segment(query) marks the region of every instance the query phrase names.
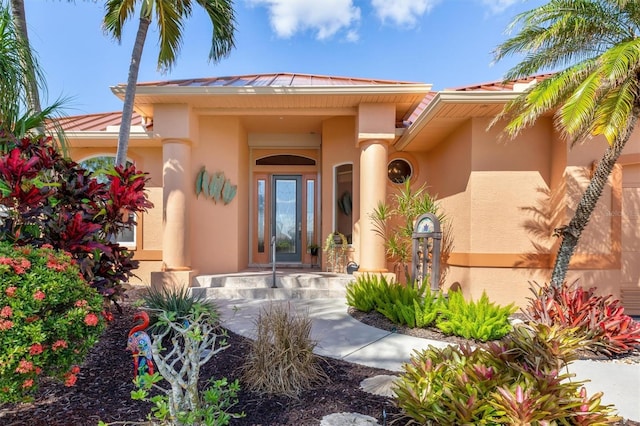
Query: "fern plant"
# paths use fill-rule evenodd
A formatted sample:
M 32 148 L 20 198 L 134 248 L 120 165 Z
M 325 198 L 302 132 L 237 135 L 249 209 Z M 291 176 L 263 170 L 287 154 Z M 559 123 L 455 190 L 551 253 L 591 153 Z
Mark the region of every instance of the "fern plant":
M 460 292 L 451 292 L 447 304 L 441 310 L 442 315 L 437 320 L 436 325 L 442 332 L 459 336 L 469 339 L 475 339 L 483 342 L 500 339 L 510 332 L 512 328 L 508 318 L 516 309 L 513 303 L 503 307 L 492 303 L 484 292 L 477 302 L 465 300 Z
M 346 297 L 347 305 L 353 307 L 362 312 L 372 312 L 376 307 L 376 301 L 380 298 L 380 294 L 383 290 L 382 285 L 378 276 L 361 275 L 353 282 L 346 285 Z
M 427 281 L 411 286 L 394 282 L 389 284 L 383 276 L 381 279 L 381 289 L 376 302 L 376 310 L 382 314 L 395 324 L 406 325 L 412 328 L 416 326 L 416 311 L 414 305 L 415 302 L 421 302 L 427 286 Z
M 414 307 L 416 323 L 416 327 L 425 328 L 433 326 L 446 302 L 446 300 L 440 292 L 432 292 L 428 287 L 420 301 L 414 301 Z

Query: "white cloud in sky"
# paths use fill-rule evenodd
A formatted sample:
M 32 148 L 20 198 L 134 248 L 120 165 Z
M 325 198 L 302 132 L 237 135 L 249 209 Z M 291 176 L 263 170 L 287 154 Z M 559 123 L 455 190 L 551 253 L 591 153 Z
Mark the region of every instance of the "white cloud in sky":
M 301 32 L 310 31 L 320 40 L 328 39 L 342 32 L 345 40 L 352 42 L 359 41 L 358 26 L 361 19 L 361 9 L 353 3 L 357 0 L 246 0 L 250 5 L 259 6 L 264 6 L 268 11 L 270 23 L 277 36 L 283 38 L 289 38 Z M 402 28 L 412 28 L 416 26 L 424 14 L 428 13 L 438 4 L 448 2 L 460 8 L 459 0 L 397 0 L 369 0 L 373 11 L 380 21 Z M 514 4 L 522 0 L 475 0 L 485 7 L 490 14 L 498 14 L 503 12 Z
M 494 14 L 498 14 L 504 11 L 512 5 L 516 3 L 519 0 L 482 0 L 482 4 L 488 7 L 490 12 Z
M 279 37 L 288 38 L 299 32 L 309 30 L 316 33 L 316 38 L 320 40 L 328 39 L 342 30 L 347 30 L 347 40 L 357 39 L 357 34 L 352 28 L 360 19 L 361 12 L 359 8 L 354 6 L 352 0 L 249 0 L 250 4 L 266 6 L 269 12 L 271 26 Z
M 393 1 L 387 0 L 371 0 L 371 3 L 378 17 L 384 22 L 391 21 L 393 24 L 406 27 L 411 27 L 415 26 L 421 16 L 426 12 L 430 11 L 433 6 L 437 4 L 440 0 L 397 0 Z

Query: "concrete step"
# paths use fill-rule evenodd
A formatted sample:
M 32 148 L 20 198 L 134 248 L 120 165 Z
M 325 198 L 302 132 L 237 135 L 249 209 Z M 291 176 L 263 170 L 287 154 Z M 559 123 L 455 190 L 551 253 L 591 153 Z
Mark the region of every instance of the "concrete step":
M 221 287 L 193 287 L 189 289 L 194 295 L 203 297 L 209 299 L 252 299 L 275 300 L 302 299 L 342 298 L 344 298 L 347 290 L 338 288 L 329 289 L 325 288 L 271 288 L 267 287 L 255 288 Z
M 343 274 L 321 273 L 311 273 L 301 272 L 299 273 L 276 273 L 276 287 L 281 288 L 325 288 L 344 287 L 355 278 L 351 275 Z M 273 279 L 273 273 L 248 273 L 205 275 L 198 276 L 194 278 L 194 286 L 212 288 L 220 287 L 229 288 L 253 288 L 272 287 Z
M 304 270 L 302 271 L 276 271 L 276 288 L 273 288 L 273 273 L 269 271 L 251 271 L 229 274 L 202 275 L 195 277 L 191 287 L 194 294 L 201 294 L 209 298 L 220 298 L 271 299 L 275 300 L 298 299 L 307 299 L 345 297 L 346 291 L 346 285 L 354 280 L 353 275 Z

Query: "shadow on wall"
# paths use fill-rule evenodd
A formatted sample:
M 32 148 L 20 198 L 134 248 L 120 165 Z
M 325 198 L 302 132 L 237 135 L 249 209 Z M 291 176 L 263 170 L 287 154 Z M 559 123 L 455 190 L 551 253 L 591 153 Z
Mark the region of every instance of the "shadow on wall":
M 153 290 L 160 291 L 167 291 L 171 293 L 185 290 L 190 287 L 190 283 L 187 277 L 191 276 L 187 273 L 174 272 L 152 272 L 151 286 Z
M 560 185 L 552 190 L 548 188 L 537 188 L 539 196 L 535 205 L 519 208 L 529 217 L 521 225 L 529 236 L 533 250 L 523 256 L 514 266 L 522 268 L 553 268 L 555 255 L 562 239 L 557 234 L 562 226 L 566 226 L 572 218 L 576 207 L 591 178 L 591 169 L 585 167 L 576 175 L 565 174 Z M 622 213 L 620 209 L 620 191 L 619 170 L 617 170 L 618 176 L 610 178 L 608 187 L 600 198 L 587 227 L 582 233 L 571 264 L 571 269 L 611 269 L 618 260 L 617 254 L 620 253 L 620 221 Z M 576 254 L 599 256 L 600 260 L 594 263 L 594 257 L 582 257 L 582 262 Z
M 175 189 L 172 189 L 169 191 L 166 190 L 167 186 L 166 182 L 177 182 L 177 179 L 182 177 L 185 173 L 183 166 L 175 160 L 171 160 L 164 164 L 163 171 L 163 178 L 164 186 L 165 190 L 163 190 L 163 209 L 162 216 L 163 224 L 166 223 L 166 208 L 168 200 L 174 192 L 179 192 Z M 189 194 L 184 194 L 185 201 Z M 190 175 L 185 177 L 188 179 L 191 179 Z M 192 179 L 195 183 L 195 175 Z

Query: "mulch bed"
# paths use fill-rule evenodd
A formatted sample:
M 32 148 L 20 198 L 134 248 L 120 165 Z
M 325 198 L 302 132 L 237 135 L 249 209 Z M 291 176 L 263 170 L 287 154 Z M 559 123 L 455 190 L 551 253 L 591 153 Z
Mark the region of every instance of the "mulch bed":
M 131 400 L 130 393 L 133 389 L 131 356 L 125 349 L 128 331 L 133 326 L 134 306 L 124 305 L 122 314 L 115 313 L 115 318 L 91 352 L 82 366 L 76 386 L 67 389 L 63 384 L 50 381 L 43 383 L 33 403 L 9 404 L 0 407 L 0 424 L 6 426 L 48 426 L 65 425 L 73 426 L 96 425 L 99 420 L 114 424 L 133 424 L 144 421 L 150 410 L 150 404 Z M 387 424 L 400 414 L 391 399 L 369 394 L 360 390 L 361 380 L 381 374 L 395 374 L 385 370 L 377 369 L 328 358 L 322 358 L 321 362 L 330 380 L 312 390 L 303 393 L 296 399 L 284 397 L 266 397 L 241 389 L 235 412 L 245 412 L 247 417 L 232 421 L 231 425 L 265 425 L 300 426 L 318 425 L 323 417 L 332 413 L 355 412 L 376 418 L 380 424 Z M 230 381 L 240 377 L 240 367 L 249 348 L 249 341 L 245 338 L 230 332 L 228 339 L 230 346 L 202 368 L 201 375 L 202 379 L 227 377 Z M 362 320 L 383 328 L 387 326 L 377 317 Z M 640 422 L 627 421 L 617 425 L 640 426 Z

